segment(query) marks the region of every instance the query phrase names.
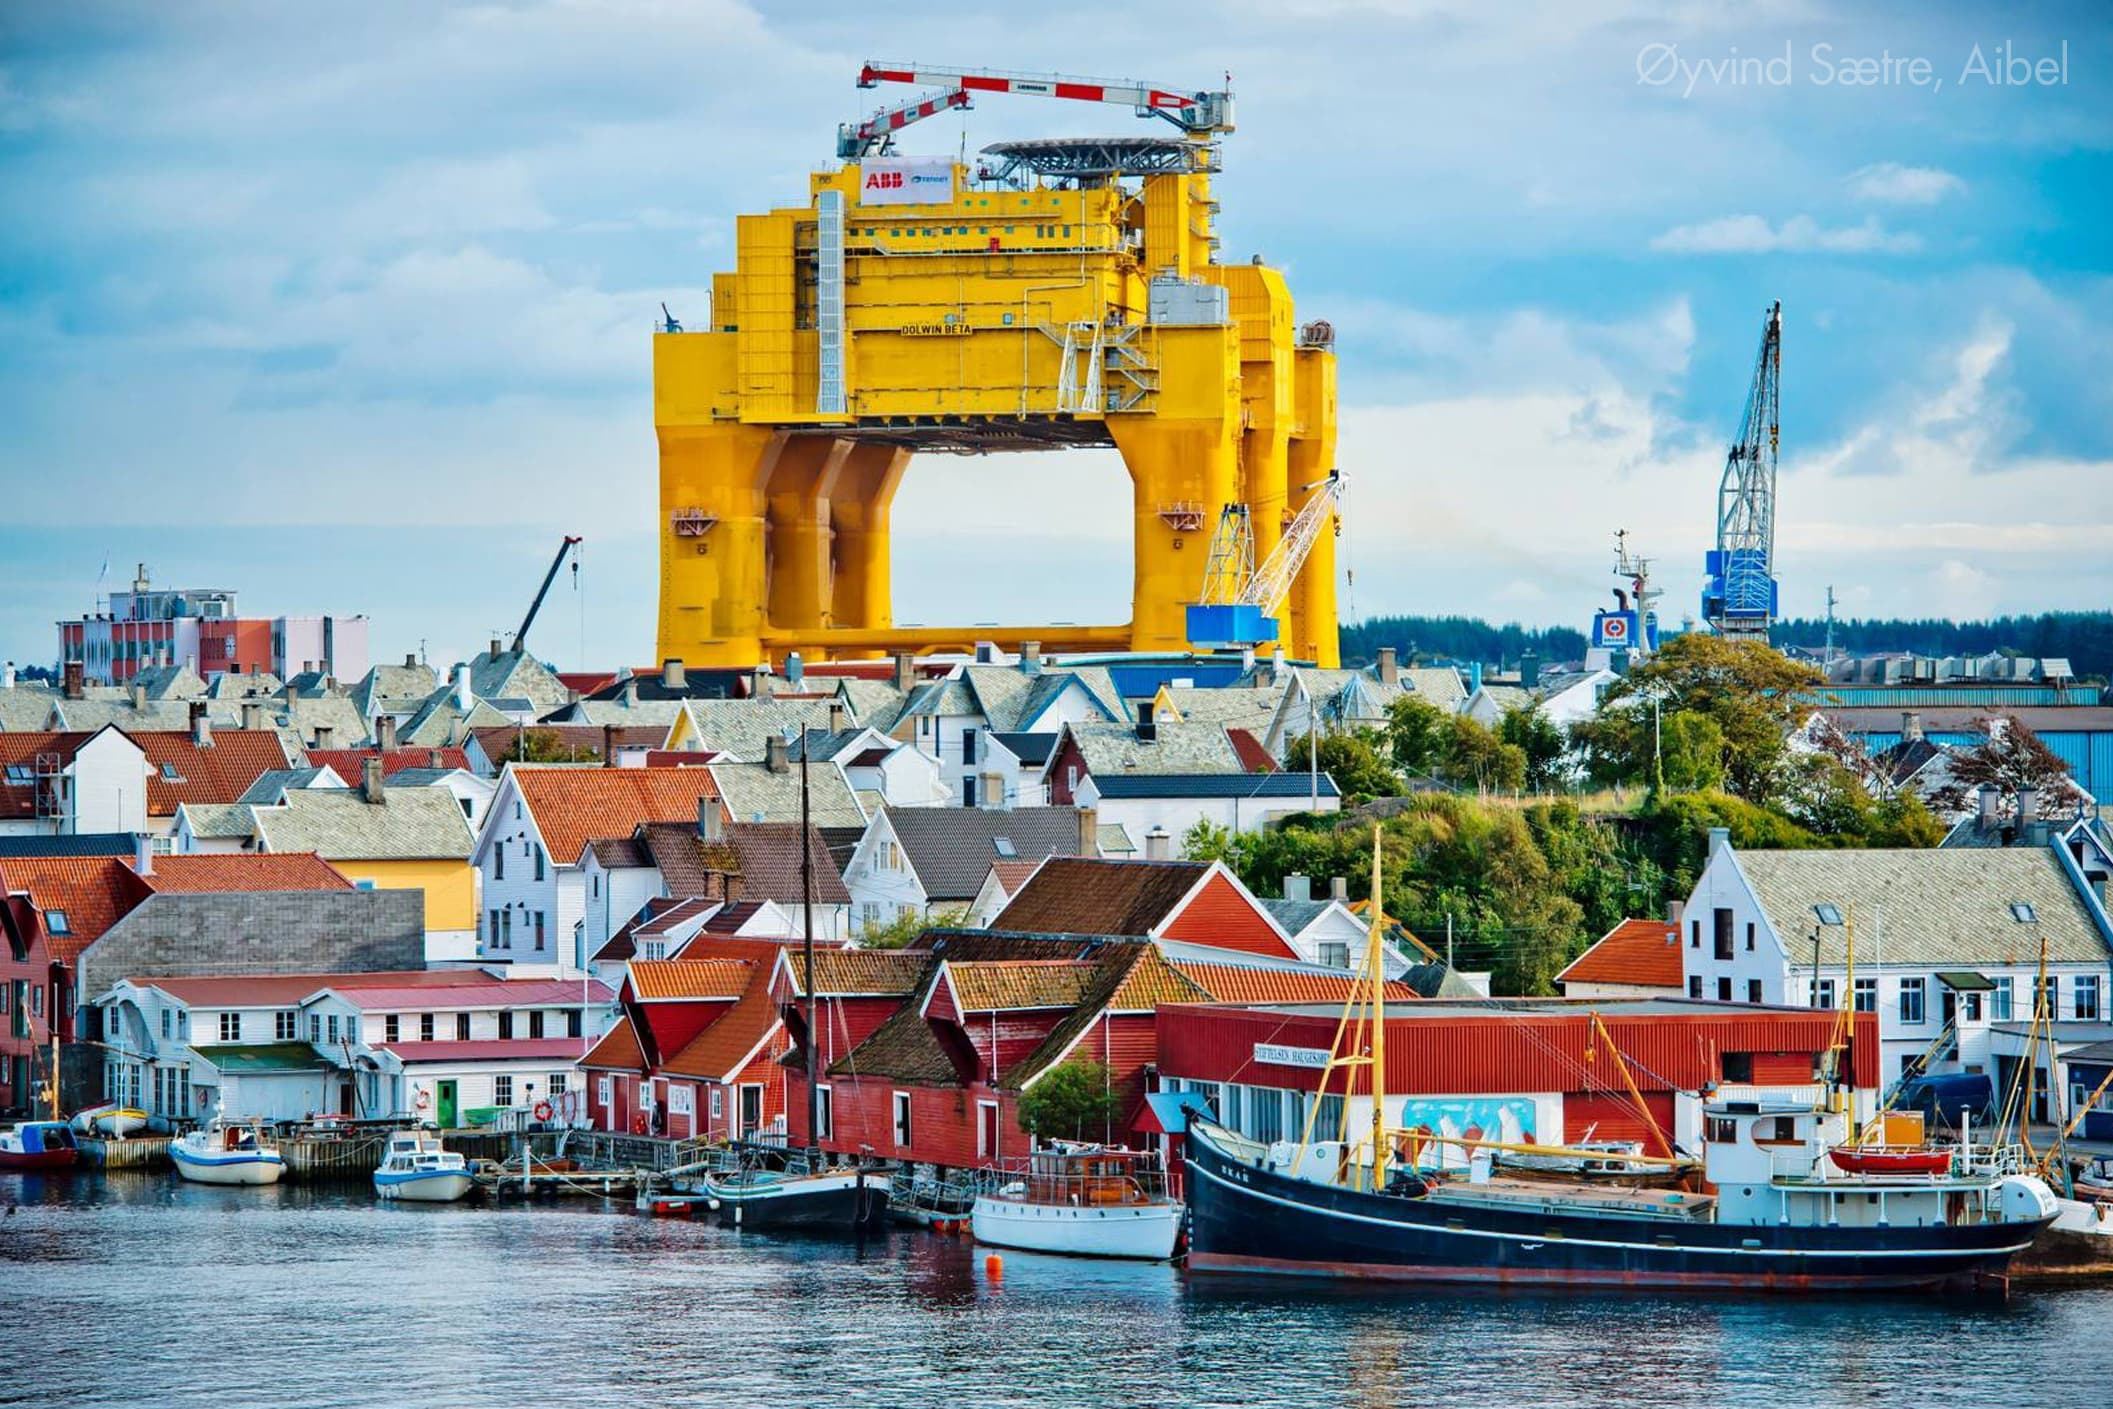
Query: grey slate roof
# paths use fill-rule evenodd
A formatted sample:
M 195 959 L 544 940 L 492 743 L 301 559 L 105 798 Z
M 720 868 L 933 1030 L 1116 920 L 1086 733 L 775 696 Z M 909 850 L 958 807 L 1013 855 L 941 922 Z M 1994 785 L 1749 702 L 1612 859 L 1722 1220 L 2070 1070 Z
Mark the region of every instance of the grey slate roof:
M 275 674 L 261 670 L 256 672 L 223 672 L 208 683 L 205 694 L 209 699 L 219 700 L 261 699 L 275 696 L 284 686 L 284 682 Z
M 1246 728 L 1258 738 L 1264 737 L 1287 684 L 1258 688 L 1250 684 L 1217 688 L 1168 688 L 1168 698 L 1183 720 L 1191 724 L 1215 724 L 1225 727 Z
M 256 830 L 252 806 L 244 803 L 221 804 L 191 803 L 179 804 L 179 813 L 187 819 L 191 834 L 196 838 L 227 840 L 252 838 Z
M 78 965 L 83 992 L 97 995 L 128 975 L 177 976 L 399 971 L 424 968 L 424 901 L 417 891 L 389 889 L 320 891 L 154 894 L 123 916 L 83 951 Z
M 431 667 L 421 663 L 408 666 L 399 664 L 373 666 L 353 688 L 351 695 L 355 708 L 369 718 L 380 712 L 405 712 L 413 709 L 433 693 L 440 683 Z
M 207 694 L 206 683 L 187 663 L 142 667 L 127 684 L 144 687 L 150 700 L 186 700 L 203 697 Z
M 1089 723 L 1069 726 L 1088 768 L 1098 784 L 1127 773 L 1150 774 L 1211 774 L 1251 776 L 1221 726 L 1213 724 L 1157 724 L 1152 742 L 1139 739 L 1135 726 L 1122 723 Z
M 2051 848 L 2023 847 L 2002 850 L 1895 849 L 1786 851 L 1738 850 L 1734 857 L 1796 963 L 1810 963 L 1815 904 L 1831 901 L 1856 923 L 1858 962 L 1895 964 L 2017 965 L 2035 963 L 2042 934 L 2051 962 L 2108 962 L 2108 943 Z M 1820 926 L 1822 964 L 1846 963 L 1843 927 Z M 2039 923 L 2019 923 L 2009 909 L 2017 900 L 2033 905 Z
M 289 790 L 305 789 L 316 786 L 319 778 L 330 770 L 321 766 L 269 770 L 261 774 L 237 799 L 237 804 L 276 805 Z M 331 773 L 334 782 L 324 786 L 347 786 L 347 781 Z
M 708 764 L 731 821 L 798 822 L 801 814 L 801 782 L 798 768 L 772 774 L 764 763 L 732 761 Z M 867 818 L 842 772 L 833 764 L 809 767 L 809 818 L 816 827 L 863 826 Z
M 495 654 L 488 651 L 477 654 L 470 662 L 472 694 L 478 698 L 520 697 L 534 701 L 542 709 L 552 709 L 567 703 L 572 692 L 532 655 L 518 651 L 501 651 Z
M 313 851 L 330 860 L 468 859 L 473 849 L 473 838 L 457 801 L 443 788 L 384 786 L 382 804 L 369 804 L 358 790 L 316 790 L 288 792 L 281 807 L 256 809 L 256 824 L 263 849 L 276 852 Z
M 1327 911 L 1331 903 L 1327 900 L 1267 899 L 1258 897 L 1260 903 L 1273 916 L 1288 935 L 1296 936 Z
M 871 680 L 858 677 L 845 677 L 838 682 L 838 694 L 850 710 L 853 721 L 885 732 L 891 732 L 901 713 L 907 698 L 906 692 L 896 689 L 892 682 Z
M 697 739 L 707 748 L 743 761 L 760 761 L 766 756 L 768 741 L 773 738 L 792 739 L 803 728 L 827 732 L 831 723 L 829 700 L 787 700 L 766 698 L 735 700 L 696 700 L 679 703 L 676 708 L 687 710 Z
M 888 810 L 888 821 L 928 896 L 934 900 L 970 900 L 976 896 L 993 862 L 1004 860 L 1038 861 L 1052 855 L 1078 855 L 1078 812 L 1069 807 L 1032 807 L 1007 810 L 972 808 L 929 807 Z M 1012 855 L 999 850 L 999 838 L 1010 840 Z
M 0 732 L 37 732 L 43 730 L 51 714 L 56 697 L 55 693 L 43 685 L 23 682 L 8 689 L 0 689 Z

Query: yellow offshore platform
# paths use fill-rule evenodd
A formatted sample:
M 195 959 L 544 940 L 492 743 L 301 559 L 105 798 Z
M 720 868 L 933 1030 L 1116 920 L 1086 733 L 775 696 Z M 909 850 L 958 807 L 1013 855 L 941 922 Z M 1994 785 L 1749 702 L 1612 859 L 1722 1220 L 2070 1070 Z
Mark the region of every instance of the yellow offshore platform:
M 1189 650 L 1185 610 L 1203 597 L 1214 529 L 1229 505 L 1244 519 L 1252 559 L 1266 558 L 1309 498 L 1329 494 L 1281 601 L 1260 604 L 1288 655 L 1333 667 L 1338 660 L 1334 549 L 1335 363 L 1327 324 L 1298 328 L 1282 274 L 1260 264 L 1218 264 L 1210 183 L 1232 115 L 1230 94 L 902 65 L 867 65 L 859 83 L 914 82 L 939 91 L 839 132 L 840 166 L 811 174 L 806 205 L 739 217 L 735 269 L 714 275 L 710 327 L 686 330 L 671 318 L 654 340 L 655 417 L 661 468 L 660 657 L 702 666 L 750 666 L 797 649 L 809 660 L 1038 641 L 1045 649 Z M 895 629 L 891 612 L 890 505 L 913 455 L 1113 445 L 1134 479 L 1134 614 L 1129 624 Z M 1017 142 L 986 148 L 978 165 L 893 154 L 892 133 L 918 118 L 967 104 L 976 92 L 1008 92 L 1126 104 L 1180 128 L 1171 136 Z M 1061 515 L 1066 497 L 1043 483 L 1033 499 Z

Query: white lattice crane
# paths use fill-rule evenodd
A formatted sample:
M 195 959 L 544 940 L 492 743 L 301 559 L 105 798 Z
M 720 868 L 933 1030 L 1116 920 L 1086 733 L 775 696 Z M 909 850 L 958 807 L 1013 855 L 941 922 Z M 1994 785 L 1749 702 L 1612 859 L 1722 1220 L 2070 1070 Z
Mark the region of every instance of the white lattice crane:
M 1331 532 L 1343 489 L 1341 473 L 1332 471 L 1326 479 L 1300 488 L 1316 490 L 1285 527 L 1279 543 L 1259 565 L 1254 563 L 1252 532 L 1247 504 L 1226 504 L 1214 535 L 1199 601 L 1188 613 L 1188 632 L 1192 646 L 1252 646 L 1277 640 L 1276 618 L 1321 533 Z

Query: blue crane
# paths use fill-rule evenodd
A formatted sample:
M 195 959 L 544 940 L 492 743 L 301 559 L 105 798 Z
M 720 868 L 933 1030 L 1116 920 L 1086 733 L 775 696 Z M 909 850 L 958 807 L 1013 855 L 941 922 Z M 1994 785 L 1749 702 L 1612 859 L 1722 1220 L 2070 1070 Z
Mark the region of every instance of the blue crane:
M 1702 595 L 1702 616 L 1721 635 L 1766 641 L 1779 607 L 1779 585 L 1773 573 L 1779 424 L 1781 305 L 1776 301 L 1767 313 L 1761 346 L 1738 437 L 1731 445 L 1719 489 L 1716 546 L 1706 556 L 1707 584 Z

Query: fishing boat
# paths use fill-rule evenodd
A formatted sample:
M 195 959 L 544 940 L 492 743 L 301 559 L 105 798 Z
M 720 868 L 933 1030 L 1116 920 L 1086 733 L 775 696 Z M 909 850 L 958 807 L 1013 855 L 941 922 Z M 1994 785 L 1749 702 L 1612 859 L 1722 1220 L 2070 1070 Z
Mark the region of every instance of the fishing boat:
M 2081 1201 L 2102 1202 L 2113 1202 L 2113 1157 L 2093 1157 L 2077 1166 L 2072 1175 L 2072 1184 L 2076 1198 Z
M 0 1170 L 27 1171 L 48 1171 L 72 1168 L 79 1158 L 72 1130 L 65 1121 L 24 1122 L 0 1130 Z
M 1321 1078 L 1343 1077 L 1345 1118 L 1334 1138 L 1316 1138 L 1311 1118 L 1300 1140 L 1259 1144 L 1209 1119 L 1191 1119 L 1186 1137 L 1190 1272 L 1524 1285 L 1797 1292 L 1872 1288 L 1984 1290 L 2004 1288 L 2008 1266 L 2058 1216 L 2055 1195 L 2044 1181 L 1998 1151 L 1930 1170 L 1855 1171 L 1842 1168 L 1835 1154 L 1857 1144 L 1839 1087 L 1830 1082 L 1832 1107 L 1772 1099 L 1714 1101 L 1703 1107 L 1703 1182 L 1696 1191 L 1497 1177 L 1477 1158 L 1465 1174 L 1395 1158 L 1405 1134 L 1387 1127 L 1384 988 L 1370 977 L 1385 973 L 1376 919 L 1366 961 Z M 1594 1017 L 1599 1040 L 1626 1074 L 1620 1049 Z M 1380 914 L 1380 856 L 1374 831 L 1374 916 Z M 1351 1071 L 1363 1073 L 1362 1089 L 1351 1089 Z
M 836 1168 L 808 1168 L 803 1162 L 748 1160 L 736 1169 L 704 1174 L 698 1182 L 708 1211 L 717 1215 L 723 1226 L 753 1230 L 797 1229 L 862 1233 L 880 1227 L 887 1218 L 891 1176 L 861 1164 Z
M 1156 1152 L 1060 1142 L 1028 1156 L 1025 1170 L 975 1199 L 970 1224 L 976 1242 L 998 1247 L 1080 1256 L 1162 1261 L 1173 1257 L 1185 1214 L 1181 1203 L 1169 1197 Z
M 420 1131 L 399 1131 L 391 1133 L 384 1157 L 372 1178 L 378 1195 L 383 1199 L 422 1202 L 453 1202 L 466 1196 L 476 1183 L 464 1155 L 447 1150 L 438 1136 Z
M 150 1117 L 146 1111 L 112 1102 L 108 1102 L 80 1109 L 73 1117 L 73 1127 L 78 1133 L 116 1138 L 124 1138 L 146 1128 Z
M 285 1171 L 285 1161 L 260 1122 L 216 1120 L 205 1128 L 182 1135 L 170 1143 L 170 1153 L 179 1175 L 193 1182 L 223 1185 L 267 1185 L 277 1183 Z

